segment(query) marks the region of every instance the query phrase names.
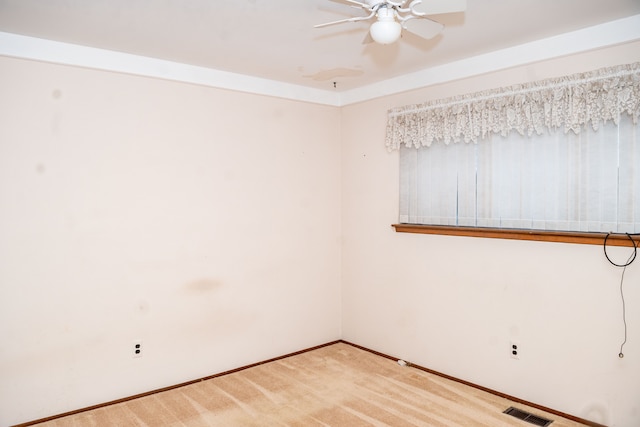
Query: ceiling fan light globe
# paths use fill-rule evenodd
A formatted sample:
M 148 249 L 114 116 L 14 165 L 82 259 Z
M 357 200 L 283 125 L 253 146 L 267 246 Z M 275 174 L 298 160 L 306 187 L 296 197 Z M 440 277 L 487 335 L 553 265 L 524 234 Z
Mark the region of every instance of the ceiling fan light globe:
M 371 36 L 376 43 L 383 44 L 391 44 L 397 41 L 400 37 L 402 28 L 400 24 L 396 20 L 391 21 L 385 20 L 378 20 L 372 24 L 370 28 L 370 32 Z

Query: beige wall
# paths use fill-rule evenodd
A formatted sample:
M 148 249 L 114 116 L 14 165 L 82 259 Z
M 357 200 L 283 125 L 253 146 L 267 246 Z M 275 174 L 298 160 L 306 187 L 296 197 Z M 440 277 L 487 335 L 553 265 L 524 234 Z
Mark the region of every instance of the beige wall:
M 485 75 L 348 106 L 342 109 L 119 74 L 0 57 L 0 425 L 22 422 L 166 386 L 342 338 L 499 391 L 612 426 L 633 427 L 640 423 L 640 314 L 640 271 L 635 263 L 625 275 L 629 336 L 624 359 L 617 358 L 622 335 L 619 283 L 621 271 L 610 266 L 597 246 L 398 234 L 389 226 L 397 220 L 398 157 L 384 148 L 386 112 L 390 107 L 640 60 L 640 44 L 636 43 Z M 521 360 L 510 359 L 508 345 L 513 338 L 521 343 Z M 134 339 L 143 339 L 143 358 L 131 358 Z
M 390 108 L 512 84 L 596 69 L 640 60 L 640 44 L 635 43 L 485 75 L 344 107 L 342 117 L 342 189 L 343 270 L 342 283 L 344 339 L 504 393 L 611 426 L 631 427 L 640 425 L 640 330 L 640 267 L 637 263 L 627 269 L 625 279 L 629 336 L 624 359 L 618 357 L 623 331 L 619 284 L 622 271 L 608 264 L 600 246 L 404 234 L 394 232 L 390 225 L 398 220 L 398 154 L 385 152 L 384 144 L 386 111 Z M 520 341 L 520 360 L 510 359 L 510 340 Z M 622 260 L 628 258 L 628 250 L 610 252 Z
M 0 57 L 0 426 L 23 422 L 167 386 L 256 362 L 340 338 L 340 109 L 140 77 Z M 135 339 L 143 339 L 143 358 L 132 358 Z

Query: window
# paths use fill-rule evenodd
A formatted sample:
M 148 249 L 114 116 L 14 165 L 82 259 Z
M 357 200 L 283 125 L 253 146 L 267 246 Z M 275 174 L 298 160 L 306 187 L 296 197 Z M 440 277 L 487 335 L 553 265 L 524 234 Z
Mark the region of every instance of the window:
M 400 223 L 461 227 L 478 227 L 579 232 L 640 233 L 640 63 L 558 79 L 412 106 L 390 111 L 387 139 L 389 149 L 400 149 Z

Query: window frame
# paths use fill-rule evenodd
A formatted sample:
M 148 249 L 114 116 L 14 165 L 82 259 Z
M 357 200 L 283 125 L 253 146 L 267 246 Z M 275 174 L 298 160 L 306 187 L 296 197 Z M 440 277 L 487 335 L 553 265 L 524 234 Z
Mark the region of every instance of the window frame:
M 386 145 L 388 152 L 399 150 L 403 147 L 419 149 L 435 142 L 456 143 L 478 142 L 486 133 L 507 134 L 516 129 L 522 135 L 541 134 L 546 129 L 564 128 L 565 132 L 572 131 L 577 133 L 584 127 L 597 128 L 611 120 L 618 126 L 617 118 L 626 113 L 636 122 L 638 108 L 640 104 L 640 61 L 572 75 L 488 90 L 394 108 L 388 111 Z M 584 231 L 500 228 L 472 225 L 438 225 L 415 223 L 392 224 L 396 232 L 503 239 L 603 245 L 606 240 L 606 245 L 634 247 L 640 246 L 640 233 L 607 232 L 607 226 L 600 227 L 600 231 Z M 577 103 L 581 93 L 589 95 Z M 589 105 L 596 105 L 596 109 L 588 109 Z

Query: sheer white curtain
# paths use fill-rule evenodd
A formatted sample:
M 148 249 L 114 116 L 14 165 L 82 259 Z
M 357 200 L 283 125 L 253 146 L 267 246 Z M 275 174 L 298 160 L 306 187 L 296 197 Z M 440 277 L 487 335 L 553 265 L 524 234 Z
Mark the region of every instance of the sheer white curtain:
M 566 134 L 561 130 L 531 137 L 522 136 L 514 132 L 507 137 L 495 135 L 478 143 L 433 144 L 429 147 L 400 149 L 400 222 L 404 223 L 591 232 L 640 232 L 640 124 L 634 124 L 630 116 L 622 116 L 618 125 L 610 122 L 596 130 L 590 129 L 576 135 L 572 132 Z
M 640 232 L 640 62 L 586 73 L 397 108 L 389 111 L 387 130 L 387 146 L 389 150 L 400 149 L 400 222 L 405 223 L 599 232 Z
M 434 143 L 429 147 L 400 149 L 400 222 L 404 223 L 550 230 L 640 233 L 640 124 L 634 124 L 629 117 L 622 117 L 618 126 L 610 122 L 599 129 L 567 134 L 560 130 L 531 138 L 515 133 L 507 137 L 496 135 L 478 143 L 462 143 L 454 144 Z

